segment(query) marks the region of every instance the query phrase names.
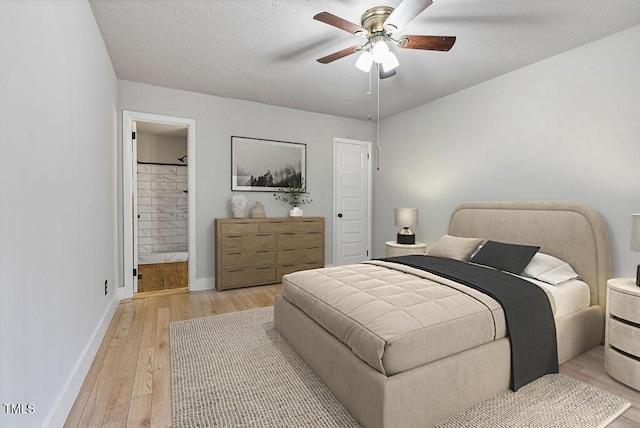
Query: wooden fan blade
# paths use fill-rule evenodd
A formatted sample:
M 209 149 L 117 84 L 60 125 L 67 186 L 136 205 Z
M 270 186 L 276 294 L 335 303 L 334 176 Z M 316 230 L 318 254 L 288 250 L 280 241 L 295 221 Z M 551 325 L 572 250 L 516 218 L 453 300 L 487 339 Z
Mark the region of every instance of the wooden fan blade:
M 396 75 L 396 73 L 395 69 L 391 70 L 392 71 L 386 72 L 384 71 L 382 66 L 379 66 L 379 78 L 381 79 L 385 79 Z
M 349 47 L 316 60 L 322 64 L 326 64 L 354 53 L 357 52 L 354 50 L 360 46 L 356 45 Z
M 323 12 L 315 15 L 313 18 L 314 19 L 353 34 L 361 33 L 362 32 L 366 33 L 366 31 L 360 26 L 327 12 Z
M 388 29 L 391 31 L 395 31 L 399 30 L 412 20 L 419 14 L 432 4 L 432 0 L 403 0 L 395 9 L 387 19 L 384 24 L 384 27 L 393 26 L 393 29 Z
M 456 37 L 452 36 L 436 36 L 414 35 L 405 35 L 399 41 L 398 46 L 402 48 L 409 49 L 434 50 L 437 51 L 449 51 L 456 41 Z

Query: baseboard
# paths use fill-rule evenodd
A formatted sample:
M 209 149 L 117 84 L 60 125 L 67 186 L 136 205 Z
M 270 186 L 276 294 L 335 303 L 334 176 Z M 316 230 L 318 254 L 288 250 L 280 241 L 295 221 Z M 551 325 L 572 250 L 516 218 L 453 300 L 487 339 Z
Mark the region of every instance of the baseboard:
M 89 370 L 118 306 L 119 300 L 113 299 L 93 333 L 88 343 L 70 374 L 62 390 L 42 426 L 45 427 L 59 427 L 64 426 L 66 420 L 80 390 L 86 376 Z
M 215 289 L 215 280 L 214 276 L 209 278 L 204 278 L 196 279 L 195 283 L 190 287 L 190 291 L 202 291 L 204 290 Z
M 189 291 L 200 291 L 212 289 L 215 289 L 215 279 L 214 277 L 210 277 L 208 278 L 201 278 L 196 280 L 194 286 L 190 287 Z M 325 265 L 325 267 L 332 267 L 335 265 L 331 264 L 329 265 Z
M 128 299 L 133 297 L 133 293 L 125 287 L 121 286 L 116 289 L 116 300 L 121 300 Z

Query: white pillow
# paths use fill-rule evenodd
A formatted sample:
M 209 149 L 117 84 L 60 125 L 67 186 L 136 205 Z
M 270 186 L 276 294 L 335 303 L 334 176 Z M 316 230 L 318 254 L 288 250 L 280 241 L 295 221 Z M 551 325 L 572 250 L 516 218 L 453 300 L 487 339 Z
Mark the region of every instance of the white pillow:
M 527 266 L 523 272 L 522 275 L 542 281 L 553 285 L 557 285 L 563 282 L 575 279 L 580 279 L 579 275 L 577 274 L 569 264 L 553 256 L 542 253 L 536 253 L 531 261 Z

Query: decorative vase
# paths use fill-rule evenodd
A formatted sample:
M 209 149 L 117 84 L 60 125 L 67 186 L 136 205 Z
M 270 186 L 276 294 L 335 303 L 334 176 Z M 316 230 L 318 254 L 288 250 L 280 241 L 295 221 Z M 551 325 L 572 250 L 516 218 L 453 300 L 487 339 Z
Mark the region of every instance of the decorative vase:
M 243 218 L 245 214 L 245 210 L 247 205 L 247 198 L 243 195 L 234 194 L 231 198 L 230 201 L 232 213 L 234 218 Z
M 261 202 L 255 202 L 251 212 L 251 218 L 265 218 L 265 211 L 264 207 Z
M 302 210 L 298 207 L 294 207 L 290 210 L 289 215 L 291 217 L 302 217 L 303 215 L 303 210 Z

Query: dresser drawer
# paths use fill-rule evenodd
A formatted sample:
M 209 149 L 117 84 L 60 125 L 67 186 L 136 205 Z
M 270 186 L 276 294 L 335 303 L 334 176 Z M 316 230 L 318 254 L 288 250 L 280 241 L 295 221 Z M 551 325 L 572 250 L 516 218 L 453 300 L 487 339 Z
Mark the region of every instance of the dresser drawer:
M 224 253 L 233 252 L 241 252 L 247 250 L 254 250 L 271 249 L 276 248 L 276 235 L 250 235 L 244 236 L 241 235 L 237 236 L 225 236 L 221 237 L 221 243 Z
M 292 222 L 288 221 L 270 221 L 266 222 L 258 223 L 258 231 L 261 233 L 274 233 L 291 232 L 293 231 Z
M 220 225 L 221 230 L 221 234 L 225 235 L 242 234 L 254 234 L 258 232 L 257 223 L 253 222 L 222 222 Z
M 301 262 L 307 262 L 322 261 L 324 249 L 319 247 L 313 248 L 282 249 L 277 251 L 277 264 L 289 264 Z
M 637 390 L 640 390 L 640 360 L 629 357 L 610 347 L 606 349 L 605 367 L 608 374 L 621 382 Z
M 640 355 L 640 327 L 629 325 L 615 319 L 611 318 L 608 321 L 607 337 L 610 345 L 627 353 L 635 355 Z
M 294 232 L 324 232 L 324 225 L 322 221 L 316 220 L 303 220 L 301 221 L 297 221 L 293 223 L 294 227 Z
M 617 317 L 640 325 L 640 297 L 638 296 L 621 292 L 612 288 L 610 291 L 609 309 L 611 314 Z
M 299 248 L 321 246 L 322 244 L 322 234 L 313 232 L 311 233 L 296 233 L 284 234 L 278 235 L 278 248 Z
M 276 282 L 276 269 L 274 265 L 270 267 L 261 267 L 227 270 L 222 271 L 221 275 L 221 284 L 216 288 L 221 289 L 233 288 L 240 286 L 263 284 Z
M 282 265 L 277 268 L 277 275 L 280 280 L 284 275 L 295 272 L 300 271 L 312 269 L 320 268 L 324 267 L 322 263 L 318 262 L 312 262 L 308 263 L 302 263 L 288 264 Z
M 259 250 L 255 251 L 235 252 L 225 252 L 221 254 L 221 269 L 228 269 L 244 267 L 249 267 L 262 266 L 275 265 L 276 261 L 276 250 Z

